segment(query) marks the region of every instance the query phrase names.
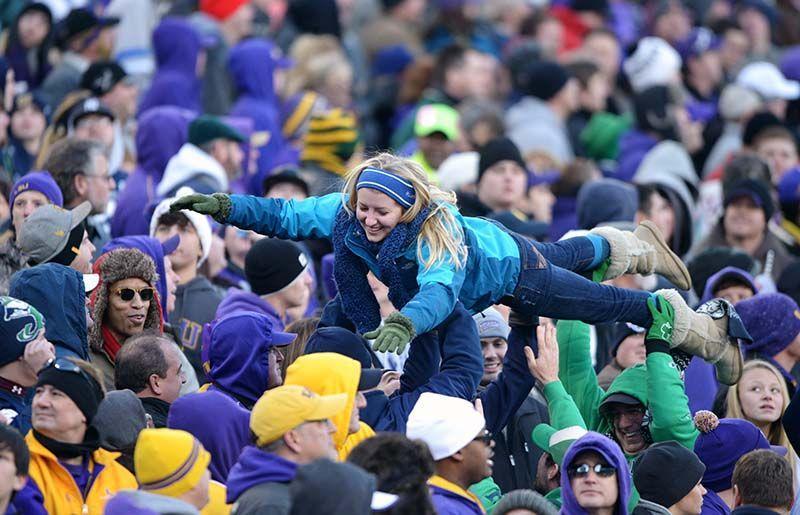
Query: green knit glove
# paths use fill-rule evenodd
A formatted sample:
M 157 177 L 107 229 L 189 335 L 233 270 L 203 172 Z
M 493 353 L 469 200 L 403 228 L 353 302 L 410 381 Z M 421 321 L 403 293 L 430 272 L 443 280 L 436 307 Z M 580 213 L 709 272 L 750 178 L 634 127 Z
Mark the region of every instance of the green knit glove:
M 653 319 L 653 321 L 646 335 L 646 340 L 660 340 L 668 343 L 672 343 L 672 339 L 674 324 L 674 309 L 670 303 L 661 296 L 653 294 L 647 300 L 647 305 Z
M 184 209 L 194 211 L 202 214 L 211 216 L 219 223 L 225 223 L 230 212 L 231 202 L 229 195 L 222 193 L 216 193 L 212 195 L 193 194 L 182 197 L 173 202 L 170 206 L 170 212 L 176 212 Z
M 364 334 L 363 337 L 367 339 L 374 340 L 373 345 L 373 349 L 377 352 L 394 352 L 398 354 L 402 354 L 406 347 L 416 334 L 411 319 L 404 315 L 398 311 L 390 314 L 384 321 L 384 325 L 373 331 Z

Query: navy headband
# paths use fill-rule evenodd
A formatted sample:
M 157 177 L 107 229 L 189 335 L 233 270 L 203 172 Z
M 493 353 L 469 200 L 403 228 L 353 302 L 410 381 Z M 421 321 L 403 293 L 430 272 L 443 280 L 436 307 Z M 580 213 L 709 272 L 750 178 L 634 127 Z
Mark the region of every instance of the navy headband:
M 367 188 L 373 189 L 385 194 L 405 208 L 410 208 L 415 201 L 416 196 L 415 191 L 411 182 L 393 173 L 383 170 L 375 168 L 365 168 L 360 175 L 356 186 L 356 190 Z

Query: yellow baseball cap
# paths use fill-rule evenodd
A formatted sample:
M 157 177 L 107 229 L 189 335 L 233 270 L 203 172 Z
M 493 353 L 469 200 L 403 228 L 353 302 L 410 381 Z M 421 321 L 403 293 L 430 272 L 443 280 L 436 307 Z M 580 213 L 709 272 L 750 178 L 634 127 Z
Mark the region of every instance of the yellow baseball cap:
M 334 395 L 320 396 L 300 385 L 284 385 L 266 391 L 256 403 L 252 409 L 250 421 L 250 429 L 257 436 L 256 444 L 260 446 L 266 445 L 275 441 L 288 431 L 306 422 L 330 419 L 345 409 L 347 401 L 347 394 L 343 393 Z

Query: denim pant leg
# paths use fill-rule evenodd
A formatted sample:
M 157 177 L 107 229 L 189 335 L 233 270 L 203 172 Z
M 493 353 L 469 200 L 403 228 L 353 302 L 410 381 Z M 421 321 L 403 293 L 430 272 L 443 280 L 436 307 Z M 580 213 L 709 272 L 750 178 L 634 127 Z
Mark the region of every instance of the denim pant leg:
M 607 255 L 598 255 L 599 250 L 589 237 L 581 236 L 563 240 L 553 243 L 545 243 L 529 240 L 547 261 L 554 265 L 564 269 L 576 272 L 582 272 L 594 269 L 597 263 L 601 262 L 609 256 Z
M 521 254 L 521 266 L 520 277 L 512 299 L 507 299 L 509 304 L 514 310 L 524 314 L 545 316 L 550 318 L 580 320 L 591 324 L 621 321 L 633 323 L 642 327 L 649 327 L 653 321 L 646 303 L 649 293 L 642 291 L 618 288 L 593 282 L 575 273 L 548 262 L 535 246 L 529 241 L 518 240 Z

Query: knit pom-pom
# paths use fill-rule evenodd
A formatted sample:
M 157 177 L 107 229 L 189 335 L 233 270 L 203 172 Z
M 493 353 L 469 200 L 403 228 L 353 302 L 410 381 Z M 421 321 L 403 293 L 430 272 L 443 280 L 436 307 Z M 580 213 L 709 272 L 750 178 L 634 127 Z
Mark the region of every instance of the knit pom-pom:
M 719 424 L 719 419 L 712 411 L 700 410 L 694 415 L 694 422 L 697 429 L 702 433 L 706 434 L 717 428 Z

